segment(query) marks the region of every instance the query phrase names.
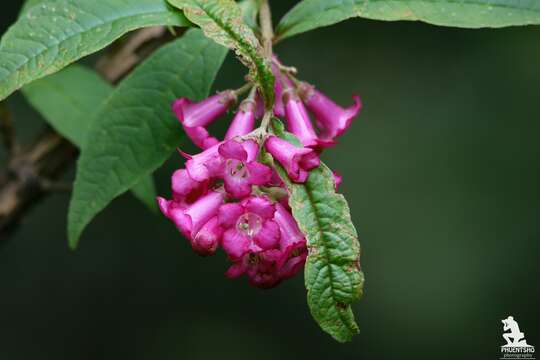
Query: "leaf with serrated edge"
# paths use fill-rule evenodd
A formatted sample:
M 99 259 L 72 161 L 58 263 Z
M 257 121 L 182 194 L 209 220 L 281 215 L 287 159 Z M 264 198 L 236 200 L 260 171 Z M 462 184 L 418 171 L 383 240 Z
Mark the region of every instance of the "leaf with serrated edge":
M 181 126 L 171 110 L 171 104 L 176 98 L 187 97 L 195 101 L 200 100 L 208 95 L 210 88 L 227 52 L 225 48 L 206 38 L 200 30 L 190 30 L 182 37 L 162 47 L 136 69 L 117 87 L 91 123 L 78 164 L 75 185 L 68 216 L 68 235 L 71 248 L 75 247 L 82 232 L 91 219 L 116 197 L 137 183 L 143 177 L 157 169 L 171 154 L 180 143 L 183 133 Z
M 295 184 L 285 180 L 290 193 L 289 204 L 302 232 L 307 236 L 309 253 L 305 268 L 305 282 L 308 293 L 308 304 L 312 314 L 323 330 L 327 332 L 337 340 L 341 342 L 350 341 L 352 337 L 359 332 L 351 307 L 353 302 L 361 297 L 364 281 L 364 277 L 359 264 L 360 248 L 356 231 L 351 221 L 349 207 L 343 195 L 335 193 L 332 172 L 323 163 L 319 168 L 312 170 L 306 184 Z
M 469 0 L 465 1 L 447 0 L 303 0 L 284 16 L 277 27 L 277 36 L 280 40 L 304 32 L 321 27 L 328 26 L 353 17 L 392 21 L 399 20 L 417 20 L 436 25 L 469 28 L 477 28 L 490 27 L 494 28 L 510 26 L 540 24 L 540 1 L 534 0 Z
M 88 129 L 93 114 L 113 91 L 113 87 L 98 76 L 95 72 L 80 65 L 73 64 L 55 74 L 51 75 L 27 85 L 22 90 L 23 94 L 30 103 L 56 131 L 68 139 L 75 145 L 80 147 Z M 142 202 L 152 210 L 157 210 L 156 193 L 152 177 L 148 176 L 132 189 L 133 194 Z
M 349 207 L 343 195 L 336 193 L 333 175 L 329 168 L 321 163 L 320 167 L 311 171 L 307 181 L 303 185 L 291 182 L 283 168 L 278 164 L 274 164 L 286 185 L 290 195 L 289 202 L 294 217 L 308 242 L 308 256 L 305 268 L 305 284 L 308 291 L 308 304 L 312 314 L 323 330 L 341 342 L 349 341 L 359 330 L 355 322 L 351 304 L 362 296 L 364 276 L 360 269 L 360 248 L 356 231 L 351 219 Z M 282 123 L 277 119 L 272 122 L 273 132 L 280 137 L 301 146 L 293 134 L 286 132 Z
M 10 29 L 5 33 L 0 42 L 0 101 L 24 85 L 61 69 L 71 63 L 106 46 L 127 32 L 143 27 L 159 25 L 180 26 L 187 26 L 189 23 L 182 14 L 169 7 L 164 0 L 116 0 L 98 1 L 78 0 L 45 1 L 28 9 Z
M 273 104 L 274 100 L 274 88 L 273 90 L 274 78 L 270 66 L 264 58 L 262 54 L 262 48 L 257 38 L 249 26 L 244 23 L 241 9 L 235 1 L 231 0 L 168 0 L 170 4 L 184 11 L 185 16 L 192 22 L 200 26 L 206 36 L 223 45 L 235 51 L 239 58 L 250 70 L 252 75 L 261 87 L 265 101 L 265 106 L 270 109 Z

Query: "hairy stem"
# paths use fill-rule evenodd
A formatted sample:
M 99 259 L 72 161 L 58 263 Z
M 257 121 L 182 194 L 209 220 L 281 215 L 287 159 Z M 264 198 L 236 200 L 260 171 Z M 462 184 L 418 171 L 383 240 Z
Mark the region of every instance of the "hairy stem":
M 272 44 L 274 36 L 272 21 L 271 11 L 270 9 L 269 0 L 262 0 L 259 15 L 260 26 L 261 26 L 262 43 L 265 57 L 271 60 L 272 56 Z

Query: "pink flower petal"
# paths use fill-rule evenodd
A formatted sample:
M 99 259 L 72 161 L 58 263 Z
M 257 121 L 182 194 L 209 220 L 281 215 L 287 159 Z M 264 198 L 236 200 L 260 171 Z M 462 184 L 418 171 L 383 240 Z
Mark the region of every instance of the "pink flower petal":
M 249 250 L 250 240 L 248 237 L 238 231 L 234 228 L 230 228 L 223 233 L 222 245 L 223 249 L 232 260 L 237 260 L 242 258 L 245 253 Z
M 280 234 L 280 230 L 278 224 L 271 220 L 267 220 L 269 221 L 265 221 L 262 227 L 258 233 L 254 236 L 254 240 L 257 245 L 264 250 L 275 249 L 279 244 Z
M 219 147 L 219 153 L 223 158 L 228 159 L 235 159 L 241 161 L 246 161 L 248 156 L 246 151 L 241 143 L 234 140 L 229 140 L 222 143 Z
M 235 227 L 238 219 L 243 213 L 244 211 L 243 207 L 239 204 L 235 203 L 230 203 L 220 206 L 218 217 L 219 217 L 219 222 L 222 226 L 226 228 Z

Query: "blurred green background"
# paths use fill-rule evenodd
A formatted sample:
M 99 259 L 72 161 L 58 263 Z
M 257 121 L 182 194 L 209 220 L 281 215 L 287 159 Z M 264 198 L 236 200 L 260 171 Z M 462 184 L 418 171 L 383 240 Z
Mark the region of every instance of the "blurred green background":
M 152 214 L 128 194 L 118 199 L 88 228 L 76 253 L 68 250 L 65 232 L 69 194 L 52 195 L 33 209 L 12 237 L 0 240 L 0 359 L 263 359 L 499 359 L 503 318 L 513 314 L 530 344 L 540 346 L 539 286 L 540 214 L 540 43 L 540 27 L 475 30 L 440 28 L 420 23 L 367 21 L 357 19 L 288 39 L 276 49 L 284 63 L 299 67 L 301 78 L 309 80 L 344 105 L 351 102 L 351 93 L 360 93 L 366 107 L 338 146 L 324 155 L 325 161 L 344 176 L 342 190 L 348 199 L 363 248 L 362 265 L 367 278 L 364 298 L 353 307 L 362 332 L 352 343 L 341 345 L 322 332 L 311 318 L 306 303 L 302 275 L 269 292 L 249 287 L 245 280 L 225 280 L 226 261 L 222 253 L 213 258 L 198 258 L 165 217 Z M 9 99 L 22 139 L 29 139 L 45 125 L 18 93 Z M 239 86 L 244 70 L 230 54 L 215 85 L 215 90 Z M 169 176 L 182 162 L 175 154 L 156 174 L 159 194 L 169 196 Z M 2 3 L 1 31 L 15 20 L 20 1 Z M 272 1 L 277 20 L 295 1 Z M 73 168 L 65 179 L 74 177 Z

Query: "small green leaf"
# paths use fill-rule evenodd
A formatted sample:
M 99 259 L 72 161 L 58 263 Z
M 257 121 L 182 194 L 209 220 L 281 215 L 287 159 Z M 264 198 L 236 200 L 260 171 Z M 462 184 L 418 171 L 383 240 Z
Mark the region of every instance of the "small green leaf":
M 103 209 L 108 203 L 131 187 L 162 164 L 180 143 L 183 136 L 183 132 L 171 109 L 171 104 L 177 97 L 187 97 L 193 100 L 200 100 L 208 95 L 210 88 L 227 52 L 225 48 L 204 37 L 200 30 L 190 30 L 182 37 L 162 47 L 136 69 L 121 83 L 96 115 L 90 126 L 79 161 L 75 185 L 68 216 L 68 234 L 71 247 L 75 248 L 83 230 L 93 217 Z
M 297 147 L 304 147 L 295 135 L 286 131 L 283 123 L 280 119 L 276 118 L 272 118 L 272 125 L 271 129 L 274 134 L 279 137 L 293 144 Z
M 465 1 L 449 0 L 303 0 L 284 16 L 277 27 L 277 37 L 281 40 L 303 32 L 334 24 L 353 17 L 392 21 L 399 20 L 417 20 L 436 25 L 467 28 L 500 27 L 521 25 L 540 24 L 540 1 L 534 0 L 529 1 L 511 0 L 469 0 Z
M 273 90 L 274 79 L 269 62 L 263 57 L 261 45 L 250 27 L 243 22 L 242 10 L 236 2 L 232 0 L 168 0 L 170 4 L 184 11 L 185 16 L 192 22 L 200 26 L 205 35 L 222 45 L 234 50 L 242 62 L 250 69 L 252 76 L 257 82 L 262 90 L 265 101 L 265 106 L 270 109 L 274 101 L 274 88 Z
M 59 72 L 29 84 L 21 90 L 30 103 L 56 131 L 68 139 L 75 145 L 80 147 L 88 130 L 92 116 L 112 92 L 114 88 L 98 76 L 95 72 L 80 65 L 74 64 Z M 157 210 L 155 190 L 152 177 L 148 176 L 132 189 L 134 195 L 152 210 Z
M 99 1 L 77 0 L 60 0 L 56 1 L 46 1 L 29 8 L 9 30 L 5 33 L 0 42 L 0 101 L 24 85 L 61 69 L 71 63 L 106 46 L 127 32 L 142 27 L 159 25 L 186 26 L 190 23 L 181 14 L 168 7 L 165 0 L 115 0 Z
M 298 223 L 301 230 L 306 236 L 308 243 L 308 257 L 305 268 L 305 284 L 308 291 L 308 303 L 312 315 L 321 327 L 325 331 L 340 342 L 350 341 L 353 336 L 359 332 L 351 307 L 352 303 L 360 298 L 363 290 L 364 276 L 360 269 L 360 248 L 356 231 L 351 219 L 349 207 L 343 195 L 336 193 L 332 172 L 326 165 L 322 164 L 319 168 L 312 170 L 308 179 L 305 184 L 292 183 L 283 170 L 278 168 L 281 176 L 284 180 L 290 193 L 289 203 L 294 217 Z

